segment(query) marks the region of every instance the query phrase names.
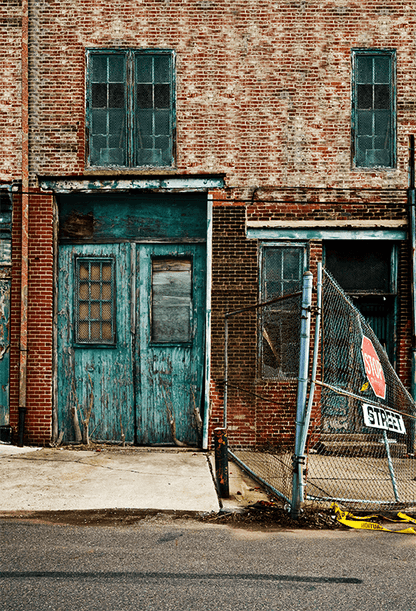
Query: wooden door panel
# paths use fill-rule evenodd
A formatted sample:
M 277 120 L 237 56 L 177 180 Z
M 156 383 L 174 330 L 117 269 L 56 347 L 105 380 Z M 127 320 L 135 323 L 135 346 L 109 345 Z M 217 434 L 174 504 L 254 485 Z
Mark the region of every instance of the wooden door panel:
M 172 444 L 177 441 L 196 446 L 200 443 L 194 411 L 201 408 L 202 386 L 205 357 L 204 352 L 205 330 L 205 245 L 162 245 L 141 245 L 138 250 L 137 341 L 136 360 L 138 384 L 136 393 L 137 399 L 137 439 L 140 444 Z
M 59 258 L 58 339 L 58 411 L 59 429 L 64 431 L 64 440 L 75 440 L 74 416 L 76 412 L 80 427 L 90 411 L 89 434 L 92 439 L 134 441 L 135 424 L 131 328 L 130 323 L 130 244 L 110 244 L 92 245 L 61 246 Z M 110 262 L 114 269 L 114 276 L 111 281 L 111 291 L 115 292 L 114 308 L 109 310 L 107 295 L 110 285 L 108 271 Z M 86 283 L 85 269 L 92 266 L 90 287 Z M 102 277 L 94 275 L 101 265 Z M 109 318 L 113 316 L 111 333 Z

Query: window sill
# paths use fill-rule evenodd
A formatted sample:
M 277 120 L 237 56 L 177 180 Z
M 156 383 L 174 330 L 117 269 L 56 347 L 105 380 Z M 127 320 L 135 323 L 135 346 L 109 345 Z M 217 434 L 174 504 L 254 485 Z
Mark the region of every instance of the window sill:
M 397 172 L 399 168 L 395 167 L 371 167 L 373 168 L 365 167 L 351 167 L 350 170 L 352 172 L 376 173 L 390 173 Z

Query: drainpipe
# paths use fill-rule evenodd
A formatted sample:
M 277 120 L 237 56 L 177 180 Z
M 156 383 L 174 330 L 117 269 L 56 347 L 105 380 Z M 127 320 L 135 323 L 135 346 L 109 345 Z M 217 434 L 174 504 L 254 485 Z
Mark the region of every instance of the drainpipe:
M 22 30 L 21 53 L 22 109 L 21 107 L 22 157 L 21 169 L 22 177 L 21 224 L 21 288 L 20 311 L 20 334 L 19 343 L 20 347 L 19 366 L 19 410 L 18 433 L 18 446 L 23 447 L 26 411 L 27 379 L 27 332 L 28 290 L 28 231 L 29 209 L 29 85 L 28 81 L 29 63 L 28 52 L 29 22 L 29 0 L 22 0 Z
M 415 135 L 409 135 L 409 156 L 408 189 L 409 221 L 409 228 L 411 247 L 411 292 L 412 314 L 412 344 L 411 367 L 411 394 L 415 402 L 416 398 L 416 240 L 415 217 L 416 192 L 415 189 Z M 408 441 L 408 446 L 407 450 L 409 454 L 414 454 L 415 450 L 415 422 L 411 419 Z

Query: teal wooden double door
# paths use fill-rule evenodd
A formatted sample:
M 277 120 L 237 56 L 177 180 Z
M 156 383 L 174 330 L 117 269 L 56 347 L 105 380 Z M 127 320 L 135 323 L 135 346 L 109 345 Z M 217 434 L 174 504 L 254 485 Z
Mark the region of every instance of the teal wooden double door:
M 200 445 L 198 415 L 202 413 L 205 354 L 206 285 L 206 244 L 138 244 L 130 243 L 66 245 L 60 245 L 57 321 L 57 408 L 58 430 L 64 432 L 64 440 L 73 440 L 75 433 L 74 421 L 89 421 L 88 428 L 90 439 L 134 442 L 138 444 L 174 444 L 175 440 L 191 445 Z

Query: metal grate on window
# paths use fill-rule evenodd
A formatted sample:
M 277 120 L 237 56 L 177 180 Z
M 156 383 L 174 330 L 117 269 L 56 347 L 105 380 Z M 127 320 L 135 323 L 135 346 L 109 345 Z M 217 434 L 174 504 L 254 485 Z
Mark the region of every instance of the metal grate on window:
M 76 263 L 76 322 L 75 326 L 76 342 L 84 344 L 115 344 L 115 288 L 114 263 L 113 259 L 79 258 Z
M 305 251 L 303 247 L 264 247 L 262 253 L 261 280 L 261 301 L 266 302 L 277 297 L 289 296 L 288 298 L 273 304 L 266 306 L 260 310 L 260 350 L 261 376 L 266 379 L 286 379 L 295 378 L 298 374 L 299 359 L 300 319 L 300 296 L 289 297 L 301 290 L 304 265 Z

